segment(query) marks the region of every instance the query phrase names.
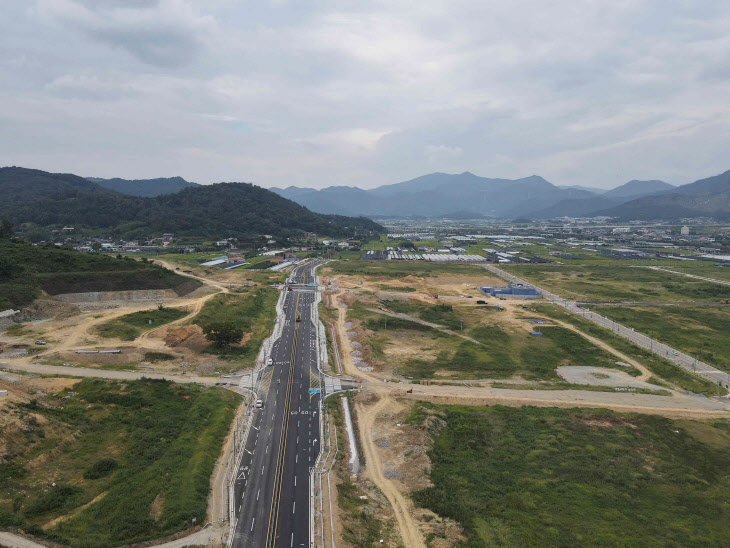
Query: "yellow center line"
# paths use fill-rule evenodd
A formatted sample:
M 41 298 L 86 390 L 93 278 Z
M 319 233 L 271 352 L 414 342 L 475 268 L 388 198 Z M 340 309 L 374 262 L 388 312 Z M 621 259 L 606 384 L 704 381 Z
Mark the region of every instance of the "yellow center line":
M 276 505 L 276 511 L 274 535 L 274 544 L 278 525 L 279 504 L 277 499 L 280 495 L 283 473 L 282 450 L 285 455 L 287 437 L 286 435 L 291 404 L 291 396 L 293 391 L 293 387 L 295 360 L 298 342 L 297 338 L 298 332 L 298 324 L 295 322 L 292 350 L 290 357 L 289 380 L 282 423 L 279 447 L 276 464 L 274 489 L 272 494 L 272 498 L 267 530 L 266 545 L 269 546 L 269 536 L 271 532 L 272 522 L 274 518 L 274 508 Z M 298 313 L 299 299 L 300 295 L 297 292 L 297 297 L 294 315 L 295 320 Z

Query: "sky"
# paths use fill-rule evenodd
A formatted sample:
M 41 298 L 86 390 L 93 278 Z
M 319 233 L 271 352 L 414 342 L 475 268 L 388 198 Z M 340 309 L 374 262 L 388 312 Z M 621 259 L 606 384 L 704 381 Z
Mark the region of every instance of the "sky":
M 730 170 L 730 3 L 714 0 L 444 0 L 330 1 L 264 0 L 3 0 L 0 4 L 0 163 L 87 176 L 137 178 L 180 176 L 195 182 L 247 181 L 266 187 L 347 185 L 371 188 L 435 172 L 470 172 L 487 177 L 517 178 L 537 174 L 556 184 L 612 188 L 631 179 L 660 179 L 678 185 Z

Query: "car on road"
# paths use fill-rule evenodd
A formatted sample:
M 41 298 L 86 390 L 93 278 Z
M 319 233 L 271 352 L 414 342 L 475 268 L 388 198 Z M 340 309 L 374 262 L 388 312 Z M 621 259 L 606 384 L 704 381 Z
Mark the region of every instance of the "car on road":
M 257 408 L 263 408 L 263 401 L 259 399 L 257 401 L 256 399 L 255 406 Z
M 267 366 L 272 366 L 273 364 L 273 359 L 270 357 L 269 357 L 266 362 Z
M 37 345 L 45 345 L 47 344 L 46 341 L 42 340 L 36 340 L 35 343 Z

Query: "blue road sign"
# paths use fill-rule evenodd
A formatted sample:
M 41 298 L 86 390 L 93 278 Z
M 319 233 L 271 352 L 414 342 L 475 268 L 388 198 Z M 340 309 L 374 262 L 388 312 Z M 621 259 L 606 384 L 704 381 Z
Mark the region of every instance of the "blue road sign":
M 321 392 L 321 390 L 317 388 L 310 388 L 309 390 L 309 394 L 320 394 Z

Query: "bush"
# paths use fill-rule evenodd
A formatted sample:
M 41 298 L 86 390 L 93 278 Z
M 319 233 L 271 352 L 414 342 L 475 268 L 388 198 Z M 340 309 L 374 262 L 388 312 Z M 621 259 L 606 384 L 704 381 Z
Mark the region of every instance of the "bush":
M 146 352 L 144 355 L 144 359 L 147 361 L 167 361 L 175 359 L 175 356 L 167 353 L 161 352 Z
M 95 462 L 84 474 L 84 479 L 98 479 L 108 475 L 118 468 L 119 464 L 115 459 L 106 457 L 108 458 L 103 458 Z
M 31 502 L 26 511 L 26 515 L 31 516 L 38 516 L 53 511 L 60 510 L 72 503 L 74 499 L 83 493 L 83 490 L 74 486 L 64 486 L 58 485 L 44 492 L 39 495 Z

